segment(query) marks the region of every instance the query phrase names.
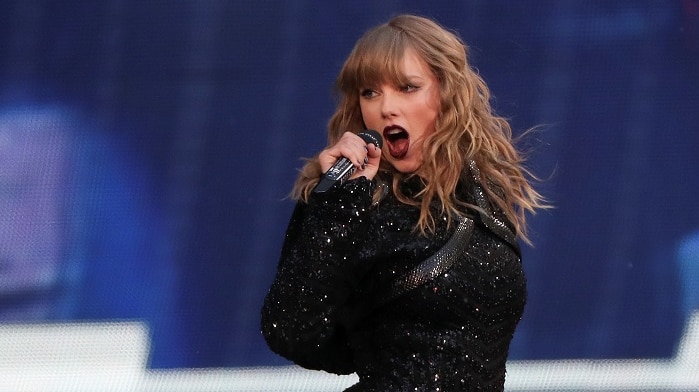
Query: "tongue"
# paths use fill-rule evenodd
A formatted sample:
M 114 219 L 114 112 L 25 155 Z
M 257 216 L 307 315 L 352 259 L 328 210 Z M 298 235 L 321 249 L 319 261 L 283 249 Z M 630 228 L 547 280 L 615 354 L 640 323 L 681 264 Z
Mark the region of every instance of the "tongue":
M 394 158 L 398 159 L 402 158 L 407 154 L 409 147 L 409 139 L 405 138 L 401 138 L 393 141 L 388 141 L 388 146 L 390 155 Z

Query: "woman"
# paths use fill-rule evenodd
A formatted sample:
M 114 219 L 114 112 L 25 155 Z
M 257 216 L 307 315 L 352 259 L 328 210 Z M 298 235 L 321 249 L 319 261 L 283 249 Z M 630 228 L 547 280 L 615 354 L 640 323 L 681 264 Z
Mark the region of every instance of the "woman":
M 329 146 L 304 166 L 292 193 L 298 202 L 289 224 L 276 276 L 262 309 L 262 332 L 273 351 L 304 367 L 342 374 L 357 373 L 360 381 L 347 391 L 503 391 L 508 347 L 525 305 L 526 291 L 517 238 L 526 241 L 525 214 L 544 206 L 541 197 L 530 185 L 519 153 L 514 148 L 508 123 L 492 113 L 487 86 L 467 63 L 465 46 L 457 36 L 428 19 L 404 14 L 366 33 L 356 44 L 338 76 L 339 104 L 329 123 Z M 321 176 L 343 156 L 352 162 L 357 171 L 325 192 L 313 192 Z M 385 146 L 369 143 L 354 133 L 368 128 L 381 132 Z

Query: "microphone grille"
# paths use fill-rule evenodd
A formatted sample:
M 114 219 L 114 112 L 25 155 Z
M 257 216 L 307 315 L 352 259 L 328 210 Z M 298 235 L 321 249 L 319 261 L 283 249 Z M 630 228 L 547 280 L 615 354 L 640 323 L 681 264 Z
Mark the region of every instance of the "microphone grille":
M 380 134 L 375 130 L 368 129 L 358 133 L 358 137 L 359 136 L 368 144 L 372 143 L 377 146 L 377 147 L 382 148 L 383 139 L 382 138 L 381 134 Z

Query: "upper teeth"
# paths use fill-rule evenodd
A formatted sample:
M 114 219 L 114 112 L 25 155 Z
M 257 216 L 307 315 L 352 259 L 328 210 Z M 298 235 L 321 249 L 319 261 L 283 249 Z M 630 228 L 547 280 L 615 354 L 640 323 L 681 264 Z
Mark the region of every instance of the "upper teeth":
M 400 133 L 403 131 L 399 129 L 392 129 L 390 130 L 386 133 L 390 135 Z

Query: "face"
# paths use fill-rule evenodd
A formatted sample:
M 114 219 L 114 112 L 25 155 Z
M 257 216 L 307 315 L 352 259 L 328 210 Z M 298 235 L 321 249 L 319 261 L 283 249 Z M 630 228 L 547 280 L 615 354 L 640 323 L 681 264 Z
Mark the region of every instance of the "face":
M 382 133 L 384 138 L 383 159 L 387 160 L 397 171 L 404 173 L 414 173 L 423 163 L 422 148 L 424 138 L 435 132 L 435 125 L 440 109 L 439 86 L 437 79 L 428 66 L 413 49 L 409 48 L 405 52 L 402 60 L 401 69 L 408 82 L 404 85 L 397 86 L 390 83 L 383 83 L 377 86 L 363 86 L 360 90 L 360 107 L 364 123 L 368 129 L 374 129 Z

